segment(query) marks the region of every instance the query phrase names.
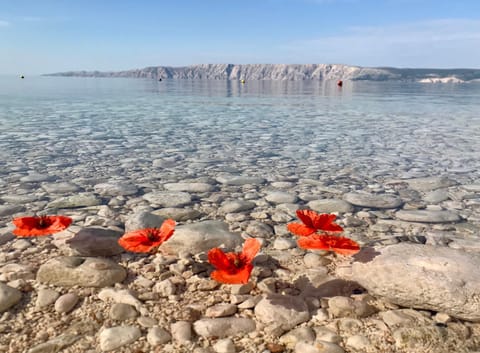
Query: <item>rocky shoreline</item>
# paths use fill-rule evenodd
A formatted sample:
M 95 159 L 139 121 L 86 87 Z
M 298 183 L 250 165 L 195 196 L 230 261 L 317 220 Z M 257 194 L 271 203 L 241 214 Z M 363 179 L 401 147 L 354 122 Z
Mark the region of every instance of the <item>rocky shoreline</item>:
M 468 178 L 434 177 L 390 179 L 362 190 L 352 191 L 314 179 L 266 177 L 227 173 L 211 177 L 195 177 L 165 182 L 154 188 L 144 181 L 138 183 L 116 180 L 80 184 L 78 180 L 53 183 L 49 174 L 19 174 L 7 177 L 12 191 L 1 194 L 0 268 L 0 352 L 219 352 L 307 352 L 474 352 L 480 349 L 480 278 L 477 270 L 480 265 L 478 236 L 480 227 L 479 183 Z M 319 251 L 306 251 L 296 247 L 295 238 L 285 229 L 299 207 L 308 207 L 319 212 L 335 212 L 347 235 L 362 245 L 362 252 L 350 258 Z M 222 285 L 209 278 L 211 267 L 206 260 L 206 252 L 213 246 L 238 247 L 246 237 L 257 237 L 263 244 L 250 281 L 247 285 Z M 141 255 L 124 252 L 116 241 L 125 231 L 160 225 L 167 216 L 179 223 L 174 234 L 155 255 Z M 66 230 L 53 236 L 32 239 L 14 238 L 10 218 L 34 212 L 61 213 L 74 218 L 74 224 Z

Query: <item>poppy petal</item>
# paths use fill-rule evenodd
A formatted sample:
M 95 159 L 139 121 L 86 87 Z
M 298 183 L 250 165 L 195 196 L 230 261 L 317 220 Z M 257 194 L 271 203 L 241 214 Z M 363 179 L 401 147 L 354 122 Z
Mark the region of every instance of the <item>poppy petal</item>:
M 314 211 L 310 210 L 297 210 L 296 213 L 297 217 L 308 227 L 311 228 L 315 228 L 314 225 L 313 221 L 314 217 L 318 214 Z
M 298 239 L 297 243 L 299 247 L 304 249 L 333 251 L 339 254 L 344 255 L 354 255 L 360 251 L 360 246 L 354 241 L 348 238 L 331 235 L 322 234 Z
M 162 240 L 162 242 L 167 240 L 173 235 L 175 228 L 176 222 L 172 219 L 166 219 L 162 224 L 160 228 L 160 233 L 161 233 L 160 237 Z
M 119 245 L 123 247 L 125 250 L 133 252 L 150 252 L 157 244 L 149 240 L 145 232 L 147 230 L 143 229 L 124 234 L 118 241 Z
M 336 215 L 330 214 L 316 214 L 313 220 L 314 227 L 318 230 L 320 230 L 332 232 L 339 232 L 344 231 L 342 227 L 334 223 L 332 223 L 336 220 Z
M 228 270 L 232 268 L 232 265 L 227 255 L 219 248 L 212 248 L 208 253 L 208 262 L 218 269 L 221 270 Z
M 257 254 L 261 246 L 261 244 L 259 240 L 254 238 L 247 238 L 244 243 L 242 252 L 243 260 L 247 263 L 251 263 Z
M 292 233 L 299 236 L 308 236 L 315 233 L 317 229 L 309 227 L 303 224 L 297 223 L 290 223 L 288 224 L 287 225 L 287 229 Z
M 250 264 L 248 264 L 233 273 L 230 273 L 227 271 L 218 270 L 211 273 L 211 278 L 219 282 L 226 284 L 244 284 L 248 283 L 253 267 L 254 266 Z

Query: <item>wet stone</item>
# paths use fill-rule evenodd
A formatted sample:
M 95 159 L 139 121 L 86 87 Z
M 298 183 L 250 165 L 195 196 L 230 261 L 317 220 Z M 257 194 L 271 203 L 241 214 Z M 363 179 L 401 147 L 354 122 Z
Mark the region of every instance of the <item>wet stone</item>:
M 221 175 L 223 176 L 218 176 L 216 179 L 219 183 L 227 185 L 237 185 L 237 186 L 249 184 L 256 185 L 265 183 L 266 180 L 262 178 L 256 177 L 243 176 L 225 175 Z
M 17 213 L 22 212 L 26 209 L 25 208 L 23 205 L 0 205 L 0 217 L 4 217 L 12 215 Z
M 443 223 L 458 222 L 460 219 L 459 215 L 454 211 L 444 210 L 439 211 L 435 210 L 401 210 L 395 213 L 395 217 L 403 221 L 415 222 L 428 223 Z
M 164 218 L 169 218 L 173 219 L 178 222 L 184 222 L 190 220 L 194 220 L 200 218 L 203 214 L 199 211 L 194 209 L 188 208 L 180 208 L 169 207 L 163 208 L 158 210 L 152 211 L 152 214 L 157 215 Z
M 148 212 L 144 211 L 140 211 L 129 215 L 125 223 L 125 233 L 131 232 L 137 230 L 147 228 L 159 228 L 167 218 Z
M 344 195 L 344 200 L 348 202 L 353 205 L 363 207 L 385 209 L 390 209 L 397 208 L 401 206 L 403 202 L 399 197 L 391 195 L 385 194 L 380 194 L 354 193 L 348 193 Z
M 72 183 L 66 182 L 57 182 L 59 183 L 54 183 L 42 184 L 41 186 L 47 193 L 52 194 L 74 193 L 78 192 L 82 189 L 77 185 Z
M 163 207 L 180 207 L 191 203 L 192 199 L 190 194 L 185 192 L 178 192 L 160 191 L 156 191 L 143 195 L 143 198 L 152 204 L 154 204 Z
M 448 178 L 444 177 L 426 177 L 422 178 L 418 178 L 405 180 L 412 189 L 419 191 L 429 191 L 438 189 L 442 188 L 446 188 L 453 185 L 456 185 L 456 182 Z
M 83 193 L 85 194 L 80 194 L 64 197 L 59 198 L 52 201 L 47 205 L 48 208 L 59 209 L 65 209 L 83 207 L 96 206 L 102 204 L 102 200 L 96 196 L 92 194 L 88 193 Z
M 298 199 L 296 195 L 286 192 L 278 191 L 274 191 L 276 192 L 271 192 L 266 195 L 265 199 L 269 202 L 275 204 L 291 203 L 295 203 Z
M 308 202 L 307 206 L 311 209 L 319 213 L 348 213 L 353 211 L 353 206 L 349 203 L 343 200 L 337 199 L 323 199 L 319 200 L 313 200 Z
M 138 188 L 134 184 L 125 182 L 113 182 L 97 184 L 94 187 L 95 192 L 96 192 L 103 196 L 123 196 L 134 195 L 138 192 Z
M 227 201 L 222 204 L 218 211 L 220 214 L 224 214 L 235 213 L 250 210 L 254 208 L 255 208 L 256 204 L 254 202 L 242 200 L 235 200 L 233 201 Z
M 196 193 L 201 193 L 210 192 L 214 190 L 214 186 L 206 183 L 192 182 L 180 182 L 178 183 L 168 183 L 163 185 L 164 188 L 169 191 L 176 191 Z

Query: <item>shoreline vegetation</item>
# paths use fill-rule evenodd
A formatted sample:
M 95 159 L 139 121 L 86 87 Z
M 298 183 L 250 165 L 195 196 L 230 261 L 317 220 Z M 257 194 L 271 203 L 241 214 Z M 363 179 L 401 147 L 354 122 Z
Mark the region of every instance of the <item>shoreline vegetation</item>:
M 361 80 L 374 81 L 399 81 L 429 83 L 451 83 L 480 82 L 480 69 L 444 69 L 379 67 L 375 68 L 334 64 L 247 64 L 243 65 L 227 64 L 201 64 L 181 67 L 155 66 L 123 71 L 71 71 L 45 74 L 44 76 L 82 77 L 106 77 L 149 78 L 158 80 L 169 79 L 202 79 L 225 80 L 286 80 L 290 81 L 313 80 L 348 80 L 357 81 Z

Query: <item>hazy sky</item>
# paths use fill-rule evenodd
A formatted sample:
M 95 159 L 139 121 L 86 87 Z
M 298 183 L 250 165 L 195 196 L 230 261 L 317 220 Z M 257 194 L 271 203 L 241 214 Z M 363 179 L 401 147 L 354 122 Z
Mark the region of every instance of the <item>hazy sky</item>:
M 480 68 L 480 0 L 227 0 L 115 0 L 0 0 L 0 74 L 34 74 L 73 70 L 120 70 L 160 65 L 177 66 L 204 63 L 340 63 L 348 65 L 444 68 L 462 67 Z

